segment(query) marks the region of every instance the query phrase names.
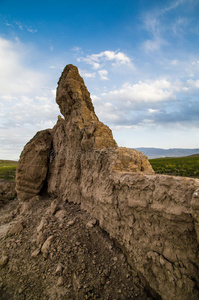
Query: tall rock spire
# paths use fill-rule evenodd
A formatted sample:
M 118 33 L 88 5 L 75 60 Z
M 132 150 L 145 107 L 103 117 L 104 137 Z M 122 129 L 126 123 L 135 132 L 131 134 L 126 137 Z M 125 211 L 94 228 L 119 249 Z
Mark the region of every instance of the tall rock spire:
M 98 119 L 94 112 L 94 108 L 91 100 L 90 95 L 85 85 L 83 78 L 79 74 L 77 67 L 70 64 L 65 67 L 60 78 L 58 82 L 56 101 L 59 106 L 60 110 L 62 114 L 66 120 L 71 116 L 75 117 L 76 116 L 80 117 L 84 119 L 84 121 L 90 121 L 92 120 L 97 121 Z

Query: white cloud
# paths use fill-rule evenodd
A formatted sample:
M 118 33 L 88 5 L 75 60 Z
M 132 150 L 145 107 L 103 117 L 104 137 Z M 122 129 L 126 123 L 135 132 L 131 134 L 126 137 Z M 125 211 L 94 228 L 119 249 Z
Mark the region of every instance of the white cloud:
M 36 33 L 37 31 L 37 29 L 33 29 L 30 27 L 26 27 L 28 32 L 32 33 Z
M 79 52 L 78 53 L 82 51 L 82 48 L 77 46 L 75 48 L 74 46 L 71 50 L 75 52 Z
M 116 99 L 119 101 L 125 101 L 125 105 L 130 106 L 132 102 L 155 102 L 166 101 L 170 100 L 175 99 L 175 96 L 171 88 L 171 83 L 165 79 L 161 79 L 163 80 L 149 81 L 144 81 L 146 82 L 139 81 L 138 83 L 134 84 L 126 83 L 118 90 L 111 91 L 108 93 L 104 93 L 103 96 L 109 99 Z
M 151 33 L 155 36 L 158 34 L 159 34 L 160 30 L 160 21 L 159 21 L 157 16 L 150 13 L 147 13 L 145 16 L 144 21 L 143 19 L 144 23 L 144 26 L 147 31 Z
M 183 33 L 184 28 L 187 27 L 188 23 L 189 25 L 189 20 L 188 18 L 178 17 L 178 19 L 177 17 L 171 26 L 171 29 L 174 35 L 181 35 L 179 34 Z
M 192 65 L 199 65 L 199 60 L 195 61 L 192 61 Z
M 161 38 L 157 38 L 150 40 L 146 40 L 143 44 L 144 50 L 147 52 L 151 52 L 159 50 L 161 47 L 161 46 L 165 44 L 165 40 L 164 42 Z
M 171 61 L 171 65 L 177 65 L 178 64 L 178 60 L 176 59 Z
M 171 81 L 167 79 L 158 79 L 156 80 L 147 80 L 132 84 L 133 83 L 125 83 L 120 88 L 101 94 L 101 97 L 97 96 L 94 97 L 95 108 L 97 113 L 103 122 L 111 125 L 112 129 L 132 127 L 130 128 L 149 126 L 165 126 L 165 124 L 172 126 L 190 126 L 190 128 L 198 125 L 198 116 L 199 108 L 197 98 L 197 89 L 199 89 L 199 80 L 181 80 Z
M 146 53 L 147 52 L 151 52 L 159 50 L 162 46 L 167 44 L 166 40 L 162 37 L 162 32 L 164 29 L 164 25 L 160 22 L 159 18 L 159 14 L 147 13 L 143 19 L 144 25 L 145 30 L 152 36 L 151 38 L 144 41 L 143 43 L 143 47 Z
M 105 51 L 95 54 L 88 55 L 85 57 L 78 58 L 78 61 L 81 62 L 81 61 L 91 65 L 94 69 L 98 69 L 102 67 L 105 62 L 110 61 L 111 61 L 113 65 L 116 64 L 125 64 L 130 66 L 134 66 L 133 65 L 130 58 L 125 54 L 123 52 L 113 51 L 107 51 L 109 50 Z
M 51 91 L 52 94 L 55 98 L 56 94 L 56 89 L 54 89 L 52 90 Z
M 94 69 L 99 69 L 101 66 L 99 63 L 93 62 L 91 63 Z
M 101 94 L 101 97 L 97 96 L 92 96 L 94 101 L 97 114 L 102 121 L 113 126 L 122 126 L 123 128 L 127 126 L 135 127 L 145 123 L 149 124 L 153 124 L 153 119 L 156 114 L 161 115 L 159 108 L 164 106 L 165 103 L 175 103 L 176 97 L 173 86 L 168 80 L 164 79 L 158 79 L 160 80 L 148 81 L 140 81 L 134 84 L 128 83 L 123 84 L 120 89 L 117 89 Z
M 149 113 L 153 113 L 158 112 L 158 109 L 148 109 Z
M 16 21 L 15 24 L 15 26 L 14 26 L 11 24 L 6 23 L 7 26 L 10 26 L 14 28 L 17 24 L 17 27 L 21 30 L 25 30 L 31 33 L 36 33 L 37 31 L 37 29 L 33 29 L 32 26 L 28 26 L 23 24 L 20 22 Z
M 1 147 L 0 152 L 0 158 L 5 158 L 16 159 L 24 145 L 24 141 L 26 142 L 39 130 L 51 127 L 55 124 L 57 116 L 59 113 L 58 107 L 55 102 L 55 87 L 49 84 L 51 81 L 49 76 L 37 69 L 37 71 L 30 67 L 31 61 L 34 56 L 34 50 L 23 44 L 17 39 L 12 41 L 0 37 L 0 80 L 1 84 L 0 95 L 0 110 L 1 114 L 0 123 L 0 143 Z
M 19 22 L 15 22 L 15 23 L 18 27 L 19 29 L 23 30 L 24 29 L 21 23 Z
M 185 0 L 176 0 L 178 1 L 173 1 L 170 5 L 161 10 L 161 11 L 163 14 L 175 9 L 181 4 L 185 2 Z
M 86 70 L 79 69 L 80 75 L 84 78 L 95 78 L 96 74 L 95 72 L 89 72 Z
M 101 98 L 100 97 L 95 95 L 91 95 L 92 102 L 95 103 L 101 102 Z
M 190 9 L 190 7 L 194 8 L 195 6 L 196 4 L 197 6 L 198 0 L 177 0 L 175 1 L 171 1 L 171 4 L 167 6 L 163 9 L 161 11 L 162 14 L 164 14 L 173 10 L 177 9 L 179 6 L 185 4 L 183 5 L 188 5 L 189 7 Z
M 15 27 L 13 25 L 7 22 L 6 21 L 5 25 L 11 27 Z
M 98 72 L 100 76 L 100 79 L 103 80 L 108 80 L 108 76 L 107 78 L 108 73 L 107 70 L 103 69 L 101 70 L 98 71 Z
M 151 52 L 160 50 L 162 46 L 169 45 L 170 42 L 169 35 L 180 37 L 185 33 L 185 28 L 187 29 L 189 24 L 192 20 L 184 16 L 172 17 L 168 23 L 168 14 L 179 6 L 185 4 L 191 6 L 194 1 L 190 0 L 179 0 L 177 1 L 172 1 L 170 5 L 165 7 L 161 10 L 153 10 L 148 12 L 144 14 L 143 21 L 143 26 L 149 35 L 149 37 L 143 43 L 144 50 L 147 52 Z
M 196 88 L 199 89 L 199 80 L 196 80 L 191 79 L 187 80 L 187 82 L 188 86 L 192 88 Z
M 101 99 L 105 98 L 106 97 L 99 98 L 101 97 L 94 95 L 92 95 L 92 99 L 95 106 L 95 110 L 97 115 L 105 124 L 110 123 L 114 124 L 115 123 L 119 124 L 122 117 L 120 113 L 114 105 L 110 102 L 106 102 Z
M 5 94 L 14 95 L 22 93 L 30 93 L 34 91 L 40 86 L 41 78 L 42 77 L 40 73 L 33 70 L 27 67 L 25 67 L 24 62 L 27 56 L 28 51 L 21 42 L 17 38 L 15 41 L 11 41 L 4 39 L 0 36 L 0 80 L 1 84 L 0 95 Z

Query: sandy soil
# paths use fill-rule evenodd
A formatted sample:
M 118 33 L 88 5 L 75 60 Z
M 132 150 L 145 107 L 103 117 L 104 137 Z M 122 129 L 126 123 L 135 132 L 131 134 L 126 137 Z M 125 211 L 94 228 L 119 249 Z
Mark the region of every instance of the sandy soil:
M 147 295 L 145 288 L 136 271 L 131 268 L 127 261 L 125 256 L 104 231 L 100 229 L 96 221 L 90 217 L 85 211 L 81 210 L 79 205 L 68 203 L 59 204 L 48 197 L 38 198 L 38 200 L 32 207 L 28 207 L 24 213 L 19 214 L 18 204 L 17 199 L 10 201 L 0 209 L 0 299 L 53 299 L 127 299 L 152 300 L 151 296 Z

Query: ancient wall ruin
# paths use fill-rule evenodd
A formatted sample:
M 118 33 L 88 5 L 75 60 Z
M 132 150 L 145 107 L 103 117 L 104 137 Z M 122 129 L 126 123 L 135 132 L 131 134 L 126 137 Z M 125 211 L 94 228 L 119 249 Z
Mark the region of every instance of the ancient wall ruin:
M 153 170 L 147 158 L 141 153 L 131 149 L 119 148 L 113 138 L 111 130 L 98 120 L 87 89 L 75 66 L 69 64 L 63 71 L 58 84 L 56 101 L 64 118 L 59 116 L 57 123 L 53 129 L 40 132 L 26 145 L 21 155 L 17 170 L 16 183 L 18 198 L 21 203 L 26 202 L 40 193 L 44 185 L 52 197 L 77 203 L 81 203 L 81 207 L 98 220 L 101 227 L 109 233 L 117 242 L 126 254 L 130 263 L 134 265 L 137 270 L 153 291 L 163 299 L 199 299 L 199 281 L 198 274 L 199 261 L 198 254 L 199 232 L 199 180 L 195 179 L 160 175 L 155 175 Z

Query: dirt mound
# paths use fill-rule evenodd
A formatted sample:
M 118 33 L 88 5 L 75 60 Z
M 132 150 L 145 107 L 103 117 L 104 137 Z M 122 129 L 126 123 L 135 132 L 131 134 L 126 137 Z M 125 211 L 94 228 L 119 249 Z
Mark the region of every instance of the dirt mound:
M 0 179 L 0 207 L 1 207 L 6 203 L 15 198 L 16 198 L 15 183 L 14 181 L 11 181 Z
M 131 268 L 127 261 L 125 256 L 115 245 L 105 232 L 100 229 L 96 220 L 91 218 L 85 211 L 81 210 L 79 205 L 66 202 L 61 204 L 55 199 L 54 201 L 47 197 L 42 199 L 38 197 L 32 206 L 27 207 L 23 214 L 19 215 L 17 213 L 18 202 L 15 200 L 2 207 L 0 215 L 0 299 L 72 299 L 153 299 L 148 296 L 142 283 L 136 271 Z

